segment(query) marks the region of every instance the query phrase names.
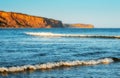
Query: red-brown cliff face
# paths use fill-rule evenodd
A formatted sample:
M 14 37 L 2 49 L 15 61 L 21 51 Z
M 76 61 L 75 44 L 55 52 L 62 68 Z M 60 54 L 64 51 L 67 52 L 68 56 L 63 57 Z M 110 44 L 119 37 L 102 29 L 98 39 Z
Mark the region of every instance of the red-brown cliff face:
M 43 17 L 33 16 L 25 14 L 18 13 L 12 12 L 8 12 L 0 11 L 0 28 L 52 28 L 63 27 L 62 22 L 57 20 L 45 18 Z

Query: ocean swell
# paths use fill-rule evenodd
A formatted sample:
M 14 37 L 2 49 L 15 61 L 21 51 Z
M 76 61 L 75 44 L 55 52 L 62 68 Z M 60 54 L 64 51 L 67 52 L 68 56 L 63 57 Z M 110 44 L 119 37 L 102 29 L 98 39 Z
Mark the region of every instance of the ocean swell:
M 106 64 L 113 63 L 111 62 L 119 61 L 119 59 L 117 58 L 104 58 L 95 60 L 82 61 L 78 60 L 72 61 L 65 61 L 55 62 L 51 63 L 53 62 L 49 63 L 41 64 L 31 65 L 17 66 L 13 67 L 15 66 L 11 67 L 0 67 L 0 73 L 13 73 L 20 72 L 29 71 L 33 70 L 31 71 L 40 70 L 46 70 L 56 68 L 65 67 L 80 66 L 85 66 L 89 65 L 87 66 L 91 65 Z
M 25 34 L 33 36 L 47 37 L 68 37 L 81 38 L 113 38 L 120 39 L 120 36 L 116 36 L 104 35 L 91 35 L 77 34 L 60 34 L 48 32 L 25 32 Z

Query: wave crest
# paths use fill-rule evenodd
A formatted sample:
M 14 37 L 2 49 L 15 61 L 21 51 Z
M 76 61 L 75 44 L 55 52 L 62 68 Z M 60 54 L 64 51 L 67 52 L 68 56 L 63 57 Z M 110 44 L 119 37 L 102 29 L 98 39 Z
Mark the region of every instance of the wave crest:
M 76 34 L 60 34 L 48 32 L 26 32 L 25 34 L 33 36 L 47 37 L 68 37 L 81 38 L 115 38 L 120 39 L 120 36 L 115 36 L 101 35 L 90 35 Z
M 32 71 L 37 70 L 44 70 L 56 68 L 62 67 L 66 67 L 79 66 L 93 65 L 104 64 L 108 64 L 114 62 L 114 59 L 110 58 L 104 58 L 102 59 L 95 60 L 83 61 L 77 60 L 73 61 L 69 61 L 63 62 L 64 61 L 49 63 L 43 64 L 29 65 L 20 66 L 12 67 L 6 68 L 8 67 L 1 67 L 0 69 L 0 73 L 13 73 L 20 72 L 29 71 L 34 70 Z

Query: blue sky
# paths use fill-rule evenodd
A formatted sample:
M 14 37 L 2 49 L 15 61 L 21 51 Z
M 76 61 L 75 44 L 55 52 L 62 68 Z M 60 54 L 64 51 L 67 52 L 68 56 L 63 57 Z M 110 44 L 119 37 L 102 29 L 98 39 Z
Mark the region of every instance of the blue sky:
M 120 28 L 120 0 L 0 0 L 0 10 L 9 11 L 25 13 L 27 14 L 39 16 L 50 18 L 52 18 L 60 20 L 64 23 L 81 23 L 92 24 L 96 26 L 94 27 L 101 28 Z

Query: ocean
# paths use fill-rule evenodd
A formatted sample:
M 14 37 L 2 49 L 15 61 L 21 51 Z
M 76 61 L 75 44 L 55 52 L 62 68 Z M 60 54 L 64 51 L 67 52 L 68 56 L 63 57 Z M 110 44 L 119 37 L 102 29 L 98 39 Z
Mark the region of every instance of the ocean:
M 97 28 L 89 29 L 69 28 L 57 28 L 43 29 L 45 28 L 37 29 L 30 28 L 12 29 L 14 28 L 2 29 L 1 27 L 0 32 L 0 78 L 120 78 L 120 48 L 120 29 L 118 28 Z

